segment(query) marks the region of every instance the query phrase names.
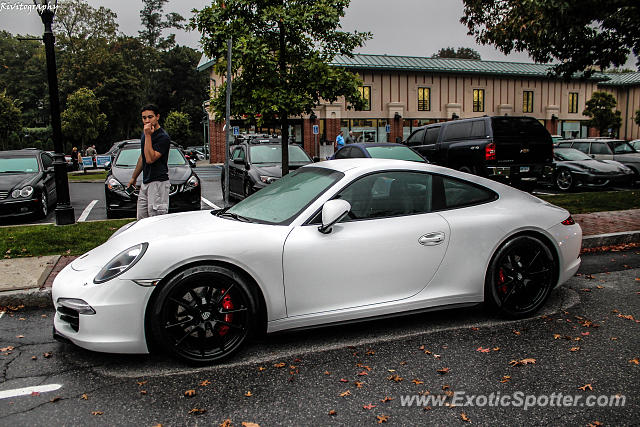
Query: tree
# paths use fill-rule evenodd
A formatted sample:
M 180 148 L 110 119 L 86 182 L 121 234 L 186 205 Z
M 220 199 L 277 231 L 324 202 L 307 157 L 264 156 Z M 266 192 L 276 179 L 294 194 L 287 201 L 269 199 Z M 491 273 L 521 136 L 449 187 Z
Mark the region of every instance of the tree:
M 634 120 L 636 124 L 640 126 L 640 109 L 635 112 L 635 118 Z
M 618 67 L 624 65 L 631 52 L 640 58 L 640 1 L 634 0 L 566 0 L 560 1 L 538 0 L 464 0 L 464 14 L 460 21 L 467 26 L 470 34 L 481 44 L 492 44 L 505 54 L 527 51 L 534 61 L 544 63 L 555 61 L 560 62 L 553 67 L 556 73 L 568 79 L 576 73 L 583 72 L 586 78 L 594 72 L 593 65 L 603 70 L 611 66 Z M 640 67 L 640 59 L 637 64 Z
M 481 60 L 481 56 L 480 53 L 470 48 L 461 47 L 456 50 L 455 48 L 451 47 L 442 48 L 436 53 L 431 57 L 436 58 L 451 58 L 464 59 Z
M 139 38 L 148 47 L 163 49 L 168 49 L 175 46 L 175 34 L 170 34 L 166 37 L 162 37 L 163 30 L 171 28 L 180 29 L 184 28 L 183 22 L 186 20 L 178 13 L 170 13 L 165 15 L 163 20 L 162 14 L 165 4 L 169 0 L 142 0 L 144 6 L 140 12 L 140 16 L 143 29 L 139 31 Z
M 189 114 L 176 111 L 171 111 L 166 118 L 163 126 L 173 141 L 175 141 L 184 146 L 188 145 L 188 142 L 191 135 L 191 120 Z
M 616 98 L 611 94 L 604 92 L 594 92 L 590 100 L 586 102 L 585 109 L 582 114 L 592 119 L 588 122 L 588 126 L 596 128 L 600 131 L 600 136 L 610 136 L 608 130 L 609 129 L 619 129 L 622 122 L 620 111 L 613 111 L 617 104 Z
M 107 126 L 106 114 L 100 112 L 98 100 L 95 95 L 90 89 L 84 88 L 80 88 L 68 97 L 67 102 L 67 108 L 61 115 L 62 127 L 62 131 L 66 139 L 77 142 L 82 147 L 86 147 L 89 143 L 94 141 Z
M 0 141 L 2 145 L 2 149 L 5 150 L 9 148 L 9 138 L 12 133 L 21 131 L 22 127 L 22 120 L 20 107 L 17 101 L 7 95 L 6 90 L 0 92 Z
M 361 82 L 356 75 L 344 69 L 328 65 L 337 54 L 352 55 L 352 51 L 371 37 L 369 33 L 340 31 L 340 21 L 351 0 L 300 0 L 296 1 L 274 0 L 251 1 L 247 0 L 213 0 L 212 5 L 197 12 L 191 21 L 190 28 L 197 28 L 202 34 L 201 43 L 206 54 L 216 61 L 214 71 L 220 75 L 225 75 L 226 69 L 227 39 L 233 38 L 233 96 L 230 114 L 236 117 L 245 115 L 259 124 L 279 121 L 282 131 L 282 165 L 283 175 L 288 173 L 288 118 L 310 112 L 322 99 L 332 103 L 342 96 L 354 107 L 363 108 L 364 101 L 358 89 Z M 219 121 L 224 117 L 226 81 L 211 101 Z
M 79 40 L 94 38 L 106 39 L 112 41 L 116 39 L 118 30 L 118 25 L 116 21 L 117 15 L 110 9 L 101 6 L 97 9 L 91 6 L 84 0 L 69 0 L 61 2 L 56 12 L 54 23 L 54 30 L 60 42 L 63 46 L 68 45 L 72 50 L 76 48 Z

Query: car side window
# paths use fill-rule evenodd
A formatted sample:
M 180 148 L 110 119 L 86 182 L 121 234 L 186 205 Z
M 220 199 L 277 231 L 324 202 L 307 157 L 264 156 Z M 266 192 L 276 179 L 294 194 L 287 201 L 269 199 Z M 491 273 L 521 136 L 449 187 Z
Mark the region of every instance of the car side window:
M 488 189 L 472 183 L 448 177 L 440 176 L 434 176 L 433 191 L 433 210 L 442 210 L 465 207 L 489 202 L 498 199 L 497 194 Z
M 418 130 L 411 134 L 407 140 L 407 145 L 411 146 L 422 145 L 423 145 L 424 137 L 425 133 L 425 129 L 424 128 Z
M 240 147 L 238 147 L 233 151 L 231 159 L 234 160 L 239 159 L 244 160 L 245 158 L 244 150 Z
M 455 140 L 466 139 L 470 137 L 471 133 L 472 126 L 472 122 L 466 121 L 468 122 L 453 123 L 446 126 L 445 131 L 443 138 L 443 141 L 450 141 Z
M 336 158 L 334 159 L 343 159 L 350 158 L 350 154 L 352 150 L 352 147 L 344 147 L 339 150 L 336 153 L 334 157 Z
M 592 142 L 591 145 L 591 154 L 612 154 L 611 151 L 606 143 L 596 142 Z
M 347 201 L 351 204 L 350 215 L 342 221 L 381 218 L 426 213 L 431 211 L 431 186 L 432 178 L 430 174 L 415 172 L 384 172 L 373 174 L 363 177 L 351 184 L 339 193 L 337 197 Z
M 438 137 L 441 128 L 442 127 L 438 126 L 437 127 L 427 128 L 426 134 L 425 145 L 432 145 L 437 143 Z
M 49 154 L 43 153 L 42 153 L 41 157 L 44 169 L 46 170 L 48 168 L 53 166 L 53 159 Z
M 351 149 L 351 151 L 349 155 L 350 158 L 366 158 L 366 157 L 361 148 L 357 147 L 350 147 Z
M 577 149 L 585 153 L 585 154 L 589 154 L 589 149 L 590 143 L 588 142 L 575 142 L 572 147 L 573 148 Z
M 564 143 L 559 143 L 558 146 L 560 148 L 571 148 L 573 143 L 571 142 L 562 142 Z

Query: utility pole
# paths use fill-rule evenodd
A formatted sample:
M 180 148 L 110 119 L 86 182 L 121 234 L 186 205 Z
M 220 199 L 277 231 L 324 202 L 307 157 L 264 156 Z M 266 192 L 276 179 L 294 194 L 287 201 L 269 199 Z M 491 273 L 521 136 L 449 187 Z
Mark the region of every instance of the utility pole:
M 232 53 L 232 37 L 227 40 L 228 53 L 227 51 L 227 79 L 226 96 L 225 139 L 225 160 L 224 169 L 225 173 L 224 184 L 224 203 L 225 207 L 229 207 L 229 165 L 231 128 L 230 117 L 232 82 L 232 69 L 231 65 Z

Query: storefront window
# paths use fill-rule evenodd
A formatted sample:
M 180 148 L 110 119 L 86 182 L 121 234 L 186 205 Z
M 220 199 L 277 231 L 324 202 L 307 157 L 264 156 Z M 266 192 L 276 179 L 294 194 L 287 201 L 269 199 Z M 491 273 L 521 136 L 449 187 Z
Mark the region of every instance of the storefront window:
M 384 119 L 380 119 L 376 121 L 378 122 L 377 126 L 377 142 L 387 142 L 388 140 L 388 135 L 386 131 L 386 126 L 388 122 L 388 120 Z M 391 141 L 389 142 L 393 142 L 395 141 Z
M 377 119 L 353 119 L 350 124 L 350 128 L 353 132 L 357 142 L 378 142 L 377 131 Z

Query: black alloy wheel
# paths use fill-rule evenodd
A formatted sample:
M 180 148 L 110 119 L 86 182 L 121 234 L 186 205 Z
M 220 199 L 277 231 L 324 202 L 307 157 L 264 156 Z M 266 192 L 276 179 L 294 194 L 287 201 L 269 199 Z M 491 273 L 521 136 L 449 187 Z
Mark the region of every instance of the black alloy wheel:
M 555 182 L 558 189 L 562 191 L 569 191 L 573 188 L 574 184 L 573 176 L 569 170 L 565 168 L 562 168 L 557 171 L 556 176 Z
M 194 364 L 204 364 L 214 362 L 230 356 L 239 350 L 255 329 L 257 306 L 254 296 L 244 279 L 234 272 L 223 267 L 213 266 L 199 266 L 187 269 L 171 279 L 161 289 L 151 308 L 150 324 L 155 342 L 175 357 Z
M 487 273 L 485 285 L 485 302 L 498 309 L 501 314 L 511 318 L 523 318 L 532 315 L 543 305 L 555 285 L 556 279 L 557 264 L 549 247 L 538 238 L 524 235 L 513 238 L 499 248 L 493 258 Z

